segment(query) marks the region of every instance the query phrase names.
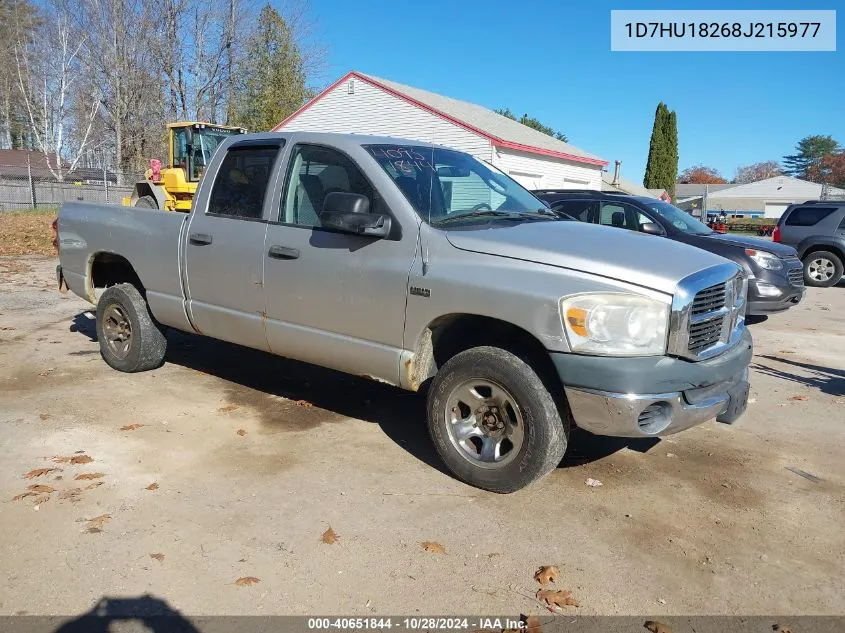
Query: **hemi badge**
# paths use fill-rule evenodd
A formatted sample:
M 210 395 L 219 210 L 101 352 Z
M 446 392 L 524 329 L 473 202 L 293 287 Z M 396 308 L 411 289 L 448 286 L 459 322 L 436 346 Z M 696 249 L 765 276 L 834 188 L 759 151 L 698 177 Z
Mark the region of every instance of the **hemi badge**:
M 431 293 L 430 289 L 426 288 L 418 287 L 414 286 L 410 286 L 409 291 L 411 295 L 415 295 L 427 298 L 430 297 Z

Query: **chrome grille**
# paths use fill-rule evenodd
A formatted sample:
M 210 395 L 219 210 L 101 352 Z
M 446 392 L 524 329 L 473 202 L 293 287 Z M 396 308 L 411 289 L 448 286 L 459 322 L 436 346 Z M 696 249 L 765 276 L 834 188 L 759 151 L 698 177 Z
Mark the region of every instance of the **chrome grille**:
M 715 311 L 725 306 L 726 292 L 726 283 L 720 283 L 701 290 L 695 296 L 692 306 L 691 313 L 694 317 L 703 314 Z
M 685 278 L 679 283 L 673 301 L 667 350 L 669 354 L 696 361 L 714 357 L 739 340 L 743 333 L 747 280 L 737 266 L 730 264 L 723 264 L 708 268 Z
M 787 271 L 789 281 L 791 285 L 798 287 L 804 287 L 804 281 L 803 268 L 795 268 Z
M 689 337 L 688 350 L 695 354 L 719 342 L 721 338 L 724 321 L 724 316 L 719 316 L 695 323 L 691 323 L 689 330 Z

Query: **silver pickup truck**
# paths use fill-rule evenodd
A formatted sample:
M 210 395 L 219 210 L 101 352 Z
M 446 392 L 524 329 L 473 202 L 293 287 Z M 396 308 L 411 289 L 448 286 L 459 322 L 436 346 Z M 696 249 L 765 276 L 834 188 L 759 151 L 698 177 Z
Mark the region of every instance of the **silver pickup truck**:
M 427 393 L 427 425 L 440 457 L 457 477 L 473 485 L 498 492 L 513 492 L 552 471 L 564 457 L 573 424 L 597 434 L 632 437 L 672 434 L 713 418 L 732 423 L 746 408 L 752 340 L 743 323 L 747 282 L 737 265 L 699 249 L 657 237 L 556 219 L 544 204 L 499 170 L 466 154 L 438 146 L 392 138 L 310 133 L 280 133 L 231 136 L 216 151 L 200 184 L 191 214 L 68 202 L 58 213 L 59 284 L 97 305 L 97 332 L 103 360 L 119 371 L 134 372 L 160 367 L 166 355 L 166 327 L 204 335 Z

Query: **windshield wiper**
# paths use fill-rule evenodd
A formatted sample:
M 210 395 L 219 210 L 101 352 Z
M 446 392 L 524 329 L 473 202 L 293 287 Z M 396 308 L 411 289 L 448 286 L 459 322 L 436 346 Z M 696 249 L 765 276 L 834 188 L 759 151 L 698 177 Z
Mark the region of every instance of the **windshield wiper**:
M 444 224 L 463 219 L 482 217 L 501 217 L 511 219 L 518 219 L 518 215 L 510 212 L 497 210 L 484 209 L 480 210 L 475 210 L 468 213 L 464 213 L 439 219 L 431 223 L 438 225 Z

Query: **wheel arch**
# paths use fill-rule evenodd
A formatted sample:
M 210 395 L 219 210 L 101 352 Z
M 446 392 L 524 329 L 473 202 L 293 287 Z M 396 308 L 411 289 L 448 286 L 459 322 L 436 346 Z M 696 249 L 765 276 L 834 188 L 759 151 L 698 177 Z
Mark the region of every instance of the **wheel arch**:
M 450 313 L 438 317 L 429 322 L 418 337 L 412 352 L 405 351 L 402 355 L 400 371 L 400 383 L 405 388 L 416 392 L 427 383 L 448 360 L 457 354 L 471 348 L 485 345 L 503 348 L 521 357 L 532 365 L 544 381 L 554 370 L 554 366 L 545 347 L 538 338 L 523 328 L 510 322 L 492 317 L 469 313 Z
M 163 187 L 148 180 L 136 182 L 130 200 L 130 206 L 134 207 L 139 199 L 145 196 L 150 196 L 154 198 L 160 210 L 164 210 L 167 197 Z
M 137 288 L 142 297 L 146 298 L 146 289 L 135 268 L 127 258 L 119 254 L 107 251 L 97 251 L 90 256 L 88 264 L 87 286 L 86 291 L 91 302 L 97 304 L 96 288 L 104 288 L 122 283 L 128 283 Z
M 833 238 L 808 238 L 799 243 L 797 250 L 802 261 L 811 253 L 821 251 L 828 251 L 838 256 L 841 261 L 845 262 L 845 244 L 842 244 Z

